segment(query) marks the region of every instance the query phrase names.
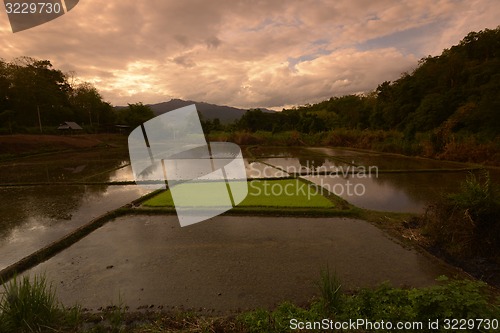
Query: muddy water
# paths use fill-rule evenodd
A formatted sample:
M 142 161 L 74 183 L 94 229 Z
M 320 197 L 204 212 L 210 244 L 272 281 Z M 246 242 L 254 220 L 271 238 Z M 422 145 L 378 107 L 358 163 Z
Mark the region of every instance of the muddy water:
M 4 268 L 69 233 L 76 228 L 105 213 L 116 209 L 147 193 L 136 186 L 112 186 L 108 187 L 90 186 L 68 186 L 66 187 L 52 187 L 44 188 L 38 187 L 0 188 L 0 216 L 2 216 L 0 235 L 0 269 Z
M 377 176 L 374 174 L 369 177 L 353 176 L 346 177 L 336 176 L 305 176 L 304 178 L 321 186 L 327 191 L 329 191 L 343 198 L 352 204 L 365 209 L 384 211 L 423 213 L 428 205 L 439 198 L 444 193 L 454 192 L 460 190 L 460 183 L 466 179 L 467 173 L 463 172 L 451 173 L 441 173 L 381 173 Z
M 180 228 L 176 216 L 132 216 L 119 218 L 102 227 L 68 249 L 28 272 L 32 274 L 45 272 L 57 288 L 57 294 L 65 305 L 78 303 L 85 307 L 97 309 L 120 301 L 134 309 L 144 306 L 163 307 L 177 307 L 221 311 L 261 307 L 271 307 L 284 300 L 290 300 L 299 303 L 307 301 L 317 293 L 316 282 L 322 269 L 328 266 L 337 272 L 346 289 L 375 285 L 388 280 L 395 285 L 425 286 L 432 284 L 438 275 L 455 273 L 413 250 L 406 249 L 391 240 L 380 230 L 365 221 L 335 218 L 313 218 L 218 217 L 189 227 Z
M 273 148 L 268 151 L 264 147 L 256 151 L 260 154 L 258 160 L 291 173 L 298 172 L 307 172 L 311 175 L 304 178 L 343 198 L 354 205 L 371 210 L 421 213 L 425 211 L 426 207 L 440 197 L 443 193 L 458 192 L 462 183 L 466 178 L 469 172 L 460 170 L 472 167 L 468 164 L 407 157 L 396 155 L 335 148 L 306 148 L 281 151 L 277 148 Z M 490 169 L 491 179 L 496 182 L 500 182 L 500 172 L 495 169 Z M 321 176 L 319 171 L 337 171 L 337 175 Z M 352 172 L 357 170 L 362 172 L 359 175 Z M 399 172 L 386 173 L 387 170 Z M 431 172 L 420 172 L 424 171 L 435 170 Z
M 146 193 L 136 186 L 111 186 L 101 185 L 81 186 L 71 185 L 70 182 L 83 181 L 105 182 L 126 178 L 127 169 L 126 151 L 110 149 L 72 153 L 55 154 L 17 159 L 13 161 L 0 163 L 0 270 L 54 241 L 96 217 L 124 205 Z M 23 186 L 27 183 L 47 183 L 40 186 Z M 65 182 L 69 185 L 53 185 Z M 6 184 L 14 184 L 19 186 L 3 186 Z
M 84 181 L 93 176 L 94 181 L 107 181 L 109 175 L 119 168 L 128 164 L 128 153 L 122 149 L 118 150 L 101 150 L 92 151 L 76 152 L 54 154 L 21 158 L 12 161 L 0 163 L 0 184 L 12 183 L 16 184 L 37 183 L 59 183 L 79 181 Z
M 370 166 L 376 166 L 381 170 L 405 170 L 438 169 L 459 169 L 471 167 L 463 163 L 436 160 L 421 158 L 409 157 L 393 154 L 388 154 L 373 152 L 369 152 L 337 148 L 308 148 L 308 151 L 314 152 L 316 154 L 323 154 L 328 157 L 333 158 L 359 166 L 369 167 Z

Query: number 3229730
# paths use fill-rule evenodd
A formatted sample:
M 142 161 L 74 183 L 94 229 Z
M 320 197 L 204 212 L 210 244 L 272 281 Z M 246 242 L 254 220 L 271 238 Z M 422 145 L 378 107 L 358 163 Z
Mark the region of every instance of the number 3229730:
M 60 3 L 33 2 L 14 2 L 12 3 L 5 3 L 5 6 L 7 14 L 60 14 L 63 10 Z

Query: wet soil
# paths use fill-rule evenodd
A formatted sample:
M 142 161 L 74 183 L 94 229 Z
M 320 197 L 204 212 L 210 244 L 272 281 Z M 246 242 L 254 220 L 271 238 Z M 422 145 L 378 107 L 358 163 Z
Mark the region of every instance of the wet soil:
M 400 245 L 379 229 L 364 221 L 339 218 L 303 218 L 241 217 L 221 216 L 189 227 L 181 228 L 175 216 L 140 216 L 121 217 L 108 223 L 68 249 L 27 272 L 31 275 L 44 272 L 57 288 L 57 296 L 66 306 L 78 303 L 84 307 L 97 310 L 111 304 L 128 305 L 130 310 L 183 308 L 206 312 L 224 313 L 260 307 L 270 308 L 287 299 L 301 305 L 319 292 L 316 285 L 321 269 L 328 267 L 339 275 L 346 290 L 375 285 L 387 281 L 396 286 L 410 286 L 415 287 L 431 285 L 440 274 L 455 275 L 456 271 L 429 257 Z

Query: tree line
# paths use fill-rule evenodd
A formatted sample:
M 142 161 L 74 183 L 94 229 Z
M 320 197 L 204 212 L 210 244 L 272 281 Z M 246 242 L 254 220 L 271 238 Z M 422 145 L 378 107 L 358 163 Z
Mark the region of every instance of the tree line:
M 116 111 L 110 103 L 106 102 L 98 91 L 91 83 L 85 82 L 75 83 L 74 75 L 54 68 L 49 60 L 39 60 L 28 57 L 19 57 L 10 62 L 0 59 L 0 129 L 8 133 L 18 132 L 25 128 L 39 128 L 54 127 L 65 121 L 75 121 L 92 131 L 116 123 L 135 126 L 154 116 L 153 111 L 141 103 L 131 104 L 126 108 Z
M 382 82 L 373 92 L 360 95 L 351 95 L 336 97 L 314 104 L 299 106 L 273 113 L 263 112 L 257 109 L 249 110 L 233 124 L 223 125 L 217 120 L 203 120 L 203 126 L 206 132 L 215 131 L 264 131 L 273 133 L 291 131 L 311 134 L 341 129 L 370 130 L 395 130 L 404 133 L 405 140 L 412 141 L 418 133 L 430 133 L 436 146 L 445 144 L 443 139 L 458 134 L 480 137 L 484 140 L 494 140 L 500 131 L 500 118 L 498 114 L 500 107 L 500 27 L 469 33 L 459 44 L 443 51 L 441 55 L 424 57 L 412 73 L 403 73 L 398 80 Z M 152 110 L 142 103 L 130 104 L 125 108 L 113 108 L 111 104 L 105 101 L 95 87 L 88 82 L 76 83 L 72 75 L 53 68 L 51 61 L 22 57 L 9 62 L 0 59 L 0 131 L 11 133 L 26 127 L 56 126 L 64 121 L 75 121 L 87 127 L 98 128 L 106 124 L 122 124 L 134 127 L 155 116 Z
M 388 81 L 381 83 L 373 92 L 361 95 L 350 95 L 332 98 L 312 105 L 308 104 L 274 113 L 266 113 L 259 110 L 250 110 L 232 127 L 240 130 L 277 132 L 294 130 L 304 133 L 315 133 L 337 129 L 378 130 L 397 130 L 403 132 L 406 139 L 412 140 L 417 132 L 431 132 L 437 135 L 450 135 L 450 133 L 464 133 L 481 136 L 487 139 L 494 139 L 500 132 L 500 26 L 495 29 L 488 29 L 478 32 L 471 32 L 457 45 L 443 51 L 441 55 L 433 57 L 429 56 L 420 60 L 417 68 L 412 73 L 403 73 L 400 78 L 392 82 Z

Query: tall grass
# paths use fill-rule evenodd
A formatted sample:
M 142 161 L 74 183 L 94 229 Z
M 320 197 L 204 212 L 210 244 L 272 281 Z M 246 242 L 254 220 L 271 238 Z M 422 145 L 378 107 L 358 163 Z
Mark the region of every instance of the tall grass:
M 320 291 L 321 295 L 321 301 L 320 299 L 321 306 L 325 312 L 325 314 L 329 315 L 336 312 L 340 309 L 342 301 L 342 297 L 341 282 L 336 273 L 331 273 L 328 266 L 328 267 L 320 272 L 320 279 L 317 285 Z
M 443 195 L 442 199 L 429 208 L 424 218 L 424 232 L 433 243 L 452 256 L 463 257 L 478 255 L 492 258 L 500 261 L 500 223 L 499 219 L 500 213 L 500 200 L 487 172 L 477 175 L 470 173 L 462 184 L 462 189 L 459 193 Z
M 35 276 L 32 281 L 26 276 L 20 279 L 16 277 L 5 285 L 5 292 L 0 304 L 0 331 L 7 332 L 38 332 L 48 328 L 56 319 L 58 315 L 58 305 L 52 285 L 47 285 L 45 277 L 41 276 Z
M 62 328 L 75 328 L 80 320 L 80 312 L 79 308 L 65 309 L 60 305 L 55 295 L 55 290 L 52 285 L 47 283 L 45 276 L 36 274 L 32 280 L 27 276 L 21 278 L 15 277 L 10 281 L 4 285 L 4 290 L 3 295 L 0 300 L 0 333 L 23 332 L 51 332 L 59 330 Z

